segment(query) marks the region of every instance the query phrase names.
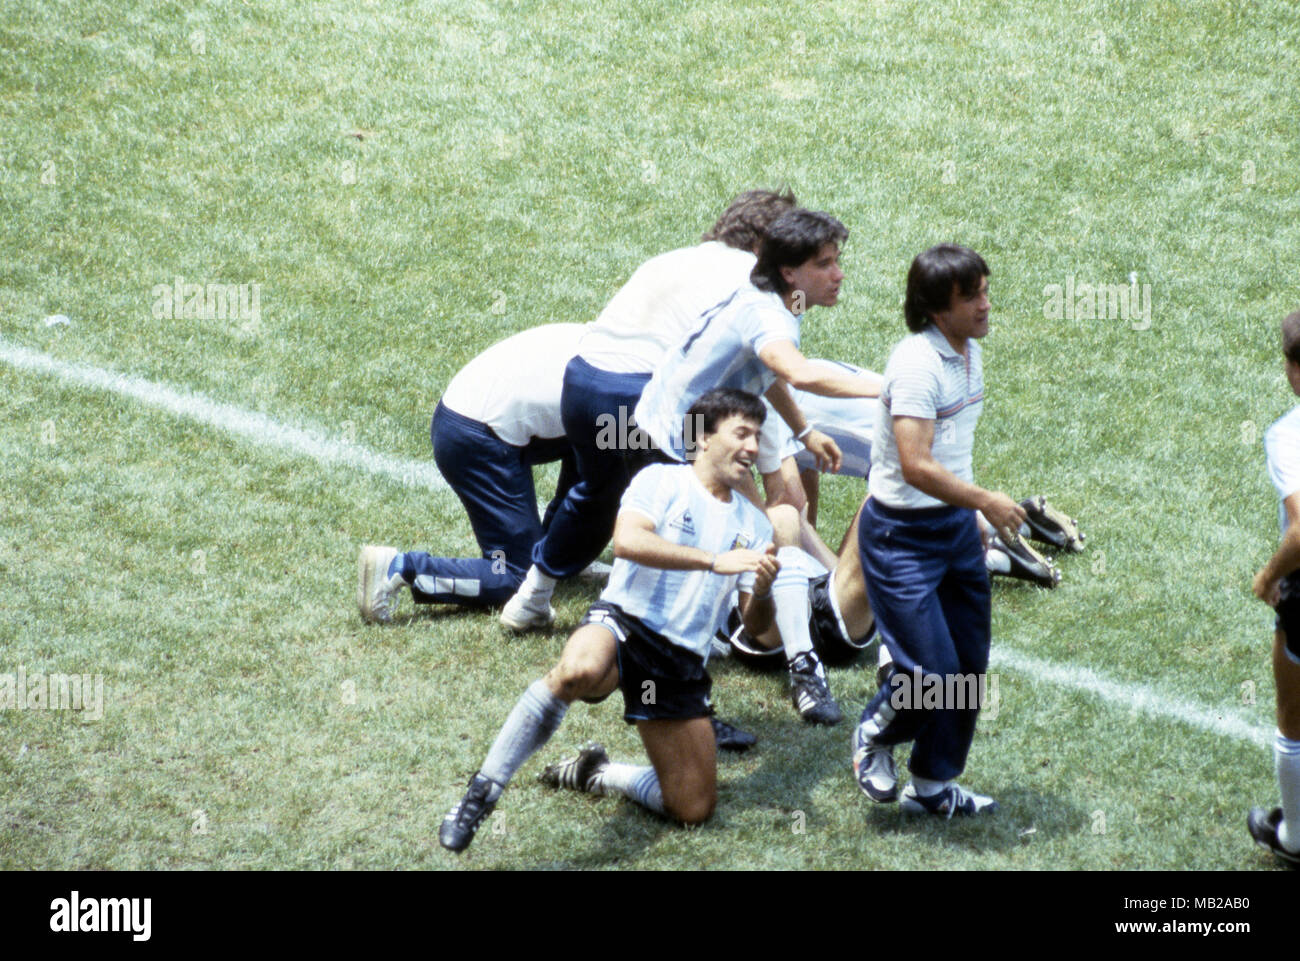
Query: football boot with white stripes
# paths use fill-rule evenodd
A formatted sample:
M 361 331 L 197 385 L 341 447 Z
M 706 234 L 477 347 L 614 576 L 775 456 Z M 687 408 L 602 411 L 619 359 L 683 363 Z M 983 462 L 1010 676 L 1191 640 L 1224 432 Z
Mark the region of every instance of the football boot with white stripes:
M 1076 520 L 1069 517 L 1046 501 L 1045 497 L 1038 495 L 1024 500 L 1020 503 L 1027 513 L 1027 522 L 1022 527 L 1020 533 L 1032 539 L 1074 553 L 1083 551 L 1086 538 L 1080 531 Z
M 852 742 L 853 751 L 852 762 L 855 779 L 859 787 L 866 796 L 877 803 L 888 803 L 898 799 L 898 781 L 892 746 L 876 744 L 864 731 L 863 725 L 859 724 L 855 729 Z
M 966 816 L 997 812 L 1000 806 L 992 797 L 976 794 L 955 783 L 951 783 L 945 788 L 935 794 L 922 796 L 917 793 L 914 784 L 909 783 L 903 792 L 900 809 L 909 813 L 924 813 L 941 816 L 950 819 L 956 814 Z
M 592 780 L 611 762 L 603 745 L 593 743 L 584 748 L 575 756 L 547 766 L 538 778 L 541 782 L 551 787 L 582 791 L 588 791 Z
M 829 686 L 821 671 L 819 662 L 811 652 L 804 652 L 796 656 L 789 666 L 790 692 L 793 705 L 804 720 L 814 724 L 833 725 L 842 721 L 842 712 L 829 690 Z
M 496 799 L 488 800 L 496 783 L 477 772 L 471 780 L 467 792 L 445 817 L 439 829 L 439 842 L 445 848 L 458 853 L 467 848 L 481 825 L 495 808 Z
M 386 623 L 391 621 L 400 589 L 407 586 L 404 579 L 392 569 L 394 562 L 400 555 L 394 547 L 367 545 L 361 548 L 358 560 L 358 603 L 362 620 L 368 623 Z
M 1050 558 L 1045 557 L 1018 536 L 1008 543 L 1001 535 L 995 534 L 990 537 L 985 556 L 986 566 L 990 573 L 1028 581 L 1050 589 L 1060 584 L 1061 574 Z

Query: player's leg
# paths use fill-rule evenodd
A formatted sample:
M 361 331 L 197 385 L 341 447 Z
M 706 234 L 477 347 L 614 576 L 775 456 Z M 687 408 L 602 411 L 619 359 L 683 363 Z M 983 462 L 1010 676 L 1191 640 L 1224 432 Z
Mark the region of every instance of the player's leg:
M 686 824 L 700 824 L 711 816 L 716 805 L 716 748 L 712 727 L 707 717 L 682 720 L 641 720 L 637 725 L 660 792 L 662 813 Z M 604 784 L 610 785 L 610 775 L 606 771 Z
M 945 815 L 993 812 L 999 807 L 992 798 L 976 794 L 954 783 L 963 770 L 972 741 L 980 706 L 981 680 L 987 668 L 990 644 L 991 594 L 978 529 L 970 512 L 957 512 L 944 530 L 937 532 L 947 554 L 947 571 L 936 591 L 943 625 L 932 625 L 931 646 L 925 655 L 925 671 L 911 676 L 911 698 L 919 697 L 914 684 L 920 675 L 923 687 L 919 695 L 929 717 L 917 733 L 909 765 L 914 778 L 902 796 L 904 810 Z
M 493 808 L 518 768 L 548 741 L 562 721 L 570 703 L 577 698 L 599 699 L 610 694 L 619 683 L 615 639 L 609 628 L 596 623 L 584 623 L 574 633 L 566 644 L 558 664 L 542 678 L 533 682 L 518 701 L 500 730 L 479 771 L 472 777 L 466 794 L 445 818 L 439 832 L 440 844 L 454 851 L 464 850 Z
M 1283 819 L 1278 828 L 1278 840 L 1284 848 L 1300 857 L 1300 657 L 1291 650 L 1285 630 L 1277 630 L 1275 634 L 1273 653 L 1273 668 L 1277 697 L 1277 729 L 1274 746 L 1275 769 L 1279 784 Z
M 801 538 L 801 516 L 789 505 L 778 505 L 767 512 L 773 527 L 780 569 L 772 585 L 772 595 L 775 608 L 775 623 L 786 658 L 792 702 L 802 718 L 811 723 L 832 725 L 842 720 L 842 714 L 830 691 L 824 667 L 815 650 L 809 628 L 810 609 L 809 588 L 811 579 L 825 571 L 799 546 Z
M 390 621 L 398 591 L 409 586 L 416 603 L 450 603 L 469 606 L 501 604 L 512 595 L 524 577 L 533 543 L 541 536 L 532 474 L 524 450 L 504 443 L 482 424 L 455 413 L 439 404 L 430 427 L 436 465 L 464 507 L 483 557 L 471 559 L 437 557 L 422 551 L 401 552 L 394 548 L 371 545 L 362 548 L 358 569 L 358 601 L 363 620 Z
M 552 513 L 545 535 L 532 547 L 531 564 L 520 587 L 502 611 L 502 624 L 520 631 L 543 625 L 556 581 L 578 574 L 600 555 L 611 538 L 621 496 L 630 482 L 635 453 L 629 446 L 640 443 L 644 435 L 629 428 L 632 412 L 649 375 L 611 373 L 598 370 L 577 357 L 567 365 L 561 399 L 561 411 L 566 433 L 574 451 L 578 479 Z

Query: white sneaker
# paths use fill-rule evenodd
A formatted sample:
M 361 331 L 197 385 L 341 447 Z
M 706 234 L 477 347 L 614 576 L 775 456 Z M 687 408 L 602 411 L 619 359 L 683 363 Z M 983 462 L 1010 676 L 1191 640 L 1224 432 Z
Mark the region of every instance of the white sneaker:
M 539 605 L 536 598 L 521 589 L 507 601 L 498 620 L 504 626 L 518 632 L 550 628 L 554 623 L 556 614 L 554 610 L 547 600 L 542 600 Z
M 399 576 L 389 577 L 389 568 L 399 553 L 395 548 L 375 545 L 365 545 L 360 552 L 358 562 L 358 589 L 357 600 L 362 620 L 368 623 L 386 623 L 391 621 L 398 591 L 407 584 Z
M 969 816 L 987 813 L 996 813 L 999 809 L 999 805 L 993 798 L 975 793 L 955 783 L 950 783 L 947 787 L 933 795 L 922 796 L 918 794 L 914 785 L 910 782 L 903 791 L 900 809 L 909 813 L 925 813 L 942 816 L 951 819 L 954 814 Z
M 613 567 L 598 560 L 591 563 L 577 575 L 580 580 L 587 581 L 600 581 L 607 580 L 612 572 Z

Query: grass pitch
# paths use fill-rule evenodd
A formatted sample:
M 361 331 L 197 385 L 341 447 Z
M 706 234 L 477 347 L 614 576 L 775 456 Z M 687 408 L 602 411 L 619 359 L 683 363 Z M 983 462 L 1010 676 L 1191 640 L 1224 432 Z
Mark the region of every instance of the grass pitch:
M 1055 592 L 996 582 L 994 646 L 1271 729 L 1270 613 L 1249 595 L 1249 578 L 1276 544 L 1276 501 L 1264 476 L 1260 434 L 1289 405 L 1275 326 L 1300 300 L 1290 279 L 1300 236 L 1297 22 L 1286 2 L 1085 3 L 1068 12 L 1026 2 L 850 2 L 812 11 L 804 5 L 353 2 L 10 3 L 0 25 L 0 339 L 54 358 L 131 374 L 412 460 L 428 459 L 428 418 L 451 374 L 486 346 L 526 326 L 592 318 L 642 259 L 692 242 L 739 189 L 783 183 L 850 226 L 842 302 L 805 320 L 805 352 L 880 368 L 903 331 L 900 300 L 910 257 L 940 240 L 976 247 L 993 267 L 994 328 L 985 345 L 989 398 L 975 453 L 978 479 L 1017 496 L 1043 492 L 1082 520 L 1090 540 Z M 553 793 L 533 782 L 542 763 L 593 737 L 622 759 L 642 756 L 615 703 L 575 707 L 551 746 L 522 770 L 479 840 L 458 860 L 436 846 L 436 830 L 521 690 L 555 659 L 566 631 L 513 639 L 482 614 L 427 610 L 387 628 L 363 628 L 354 607 L 355 550 L 370 541 L 468 556 L 475 545 L 455 498 L 361 471 L 328 466 L 8 363 L 0 364 L 0 672 L 102 674 L 103 719 L 50 710 L 0 712 L 0 868 L 1273 868 L 1245 835 L 1244 810 L 1277 796 L 1267 749 L 1020 672 L 1003 669 L 999 717 L 981 724 L 964 781 L 1001 799 L 1003 814 L 976 824 L 915 823 L 864 801 L 849 777 L 848 725 L 822 731 L 798 723 L 780 679 L 717 664 L 714 695 L 722 712 L 761 735 L 757 753 L 721 760 L 719 813 L 705 828 L 681 831 L 619 801 Z M 191 317 L 159 292 L 178 283 L 257 285 L 257 310 Z M 860 484 L 826 481 L 821 529 L 835 543 L 862 495 Z M 1083 285 L 1150 290 L 1150 314 L 1084 300 Z M 872 670 L 833 670 L 831 685 L 849 714 L 863 706 Z M 559 592 L 559 625 L 571 628 L 597 589 L 575 582 Z

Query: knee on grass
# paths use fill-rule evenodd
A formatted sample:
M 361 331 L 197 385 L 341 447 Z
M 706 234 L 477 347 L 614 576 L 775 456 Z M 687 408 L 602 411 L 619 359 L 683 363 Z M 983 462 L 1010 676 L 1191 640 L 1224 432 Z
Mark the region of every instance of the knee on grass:
M 699 794 L 688 797 L 669 800 L 665 798 L 665 811 L 668 816 L 686 826 L 695 826 L 705 822 L 713 815 L 716 805 L 716 793 L 710 794 Z

